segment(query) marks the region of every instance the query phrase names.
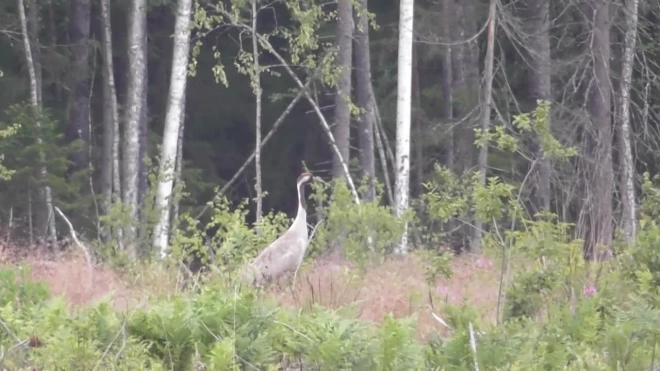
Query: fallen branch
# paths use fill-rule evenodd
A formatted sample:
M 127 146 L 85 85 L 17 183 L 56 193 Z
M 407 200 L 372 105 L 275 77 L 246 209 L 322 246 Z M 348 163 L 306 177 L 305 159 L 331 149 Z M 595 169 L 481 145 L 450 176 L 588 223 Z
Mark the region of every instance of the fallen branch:
M 354 183 L 351 176 L 346 162 L 339 150 L 329 125 L 322 113 L 318 105 L 311 96 L 298 76 L 291 68 L 289 64 L 282 56 L 272 45 L 267 38 L 260 34 L 253 31 L 250 25 L 242 23 L 234 23 L 234 26 L 243 28 L 250 32 L 257 37 L 262 46 L 276 58 L 301 90 L 319 118 L 322 128 L 328 137 L 332 150 L 338 157 L 341 163 L 343 172 L 346 178 L 356 204 L 360 204 L 360 200 Z M 226 18 L 233 19 L 232 15 L 225 11 L 219 10 Z
M 88 277 L 87 288 L 88 290 L 91 286 L 93 278 L 93 269 L 92 265 L 91 256 L 87 248 L 82 244 L 78 238 L 73 226 L 69 220 L 61 210 L 56 206 L 54 206 L 55 211 L 60 215 L 67 224 L 70 230 L 71 235 L 74 241 L 82 251 L 85 257 L 86 262 L 88 267 Z
M 374 136 L 376 140 L 376 145 L 382 169 L 385 185 L 387 193 L 388 199 L 390 205 L 394 205 L 394 200 L 392 188 L 391 183 L 389 176 L 389 169 L 383 146 L 383 141 L 381 137 L 380 129 L 379 125 L 375 124 L 374 127 Z
M 295 73 L 280 54 L 279 54 L 265 37 L 259 35 L 259 40 L 268 50 L 271 53 L 280 61 L 291 77 L 302 90 L 307 100 L 311 104 L 319 119 L 322 127 L 326 134 L 333 150 L 340 160 L 344 174 L 346 178 L 354 198 L 355 203 L 360 205 L 360 201 L 358 193 L 349 171 L 346 161 L 341 154 L 328 124 L 319 107 L 311 96 Z
M 384 143 L 388 159 L 389 159 L 391 163 L 393 168 L 395 167 L 395 157 L 385 130 L 383 125 L 379 110 L 376 104 L 376 125 L 381 134 L 383 138 Z
M 311 83 L 313 79 L 309 78 L 303 88 L 299 90 L 296 96 L 289 104 L 276 121 L 270 130 L 261 142 L 260 149 L 264 147 L 266 143 L 270 140 L 292 110 L 295 105 L 302 97 L 304 93 L 303 92 Z M 256 155 L 256 148 L 239 169 L 225 185 L 220 189 L 219 193 L 224 194 L 228 188 L 232 185 L 247 168 L 254 159 Z M 197 215 L 195 219 L 201 218 L 210 206 L 208 202 L 201 211 Z

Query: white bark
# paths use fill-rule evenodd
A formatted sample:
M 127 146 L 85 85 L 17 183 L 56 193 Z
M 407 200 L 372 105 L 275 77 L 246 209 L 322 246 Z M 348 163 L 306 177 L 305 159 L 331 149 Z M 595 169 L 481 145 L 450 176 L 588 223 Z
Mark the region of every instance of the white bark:
M 411 118 L 413 47 L 414 0 L 401 0 L 400 5 L 399 32 L 397 86 L 396 148 L 395 153 L 396 178 L 395 183 L 395 209 L 396 215 L 401 216 L 408 210 L 409 198 L 410 152 Z M 400 245 L 396 251 L 400 254 L 406 254 L 408 249 L 407 243 L 408 235 L 408 227 L 406 223 Z
M 258 226 L 262 218 L 262 184 L 261 161 L 261 127 L 262 93 L 260 79 L 259 52 L 257 34 L 257 0 L 252 0 L 252 29 L 253 35 L 252 39 L 253 63 L 254 72 L 253 79 L 253 88 L 255 95 L 255 162 L 256 182 L 255 186 L 256 194 L 256 223 Z
M 630 244 L 634 243 L 636 236 L 636 215 L 635 192 L 633 179 L 634 173 L 634 162 L 632 154 L 630 127 L 630 93 L 637 35 L 638 13 L 638 0 L 628 0 L 626 7 L 626 26 L 622 72 L 621 97 L 620 105 L 619 150 L 620 162 L 622 170 L 620 185 L 622 196 L 622 202 L 623 214 L 622 218 L 623 230 L 626 242 Z
M 180 184 L 182 180 L 183 160 L 183 142 L 184 138 L 185 118 L 186 96 L 185 93 L 182 98 L 181 110 L 181 114 L 179 128 L 177 147 L 176 161 L 174 183 L 174 187 L 176 187 Z M 178 219 L 180 214 L 180 197 L 177 197 L 174 201 L 172 207 L 172 214 L 171 223 L 175 223 Z
M 121 192 L 119 170 L 119 120 L 116 90 L 114 76 L 112 36 L 110 0 L 100 0 L 101 13 L 102 45 L 104 85 L 104 155 L 103 172 L 109 172 L 104 178 L 104 182 L 108 180 L 112 183 L 108 185 L 104 184 L 104 207 L 106 213 L 108 211 L 112 203 L 118 200 L 112 200 L 113 194 L 120 198 Z
M 156 201 L 155 206 L 161 215 L 153 233 L 153 242 L 154 248 L 159 250 L 163 259 L 167 254 L 169 234 L 169 201 L 171 197 L 173 184 L 173 171 L 176 158 L 183 99 L 186 87 L 190 44 L 190 36 L 191 0 L 179 0 L 175 25 L 173 54 L 171 75 L 163 141 L 160 159 L 159 174 L 159 182 L 156 195 Z
M 133 223 L 124 230 L 125 245 L 128 254 L 132 259 L 137 256 L 135 239 L 137 228 L 136 223 L 139 223 L 139 176 L 140 150 L 139 133 L 140 119 L 143 107 L 142 91 L 146 69 L 146 51 L 143 47 L 143 40 L 146 29 L 146 22 L 147 4 L 146 0 L 132 0 L 129 16 L 128 65 L 128 87 L 126 109 L 126 118 L 124 127 L 123 170 L 122 201 Z
M 30 82 L 30 92 L 32 108 L 36 116 L 36 125 L 39 130 L 41 127 L 40 117 L 41 113 L 41 106 L 40 91 L 37 80 L 37 74 L 35 68 L 30 44 L 30 40 L 27 27 L 27 22 L 23 0 L 18 0 L 18 7 L 23 41 Z M 57 239 L 57 235 L 54 217 L 54 211 L 52 203 L 52 192 L 50 187 L 45 185 L 42 190 L 44 197 L 47 215 L 48 236 L 54 243 Z M 43 180 L 47 177 L 47 169 L 45 165 L 40 168 L 40 175 Z M 41 150 L 39 154 L 41 162 L 45 162 L 45 154 Z M 37 138 L 38 144 L 42 144 L 42 139 L 40 135 Z

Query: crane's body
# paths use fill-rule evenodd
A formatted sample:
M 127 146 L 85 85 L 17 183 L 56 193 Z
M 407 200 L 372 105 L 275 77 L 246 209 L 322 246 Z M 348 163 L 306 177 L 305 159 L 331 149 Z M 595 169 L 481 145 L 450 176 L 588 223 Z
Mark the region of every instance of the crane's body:
M 304 189 L 305 185 L 315 180 L 311 173 L 305 172 L 299 176 L 297 180 L 298 208 L 296 217 L 288 230 L 258 254 L 258 255 L 243 274 L 243 279 L 248 281 L 248 283 L 260 285 L 264 283 L 280 277 L 288 272 L 295 272 L 302 261 L 309 242 L 306 207 L 305 193 Z

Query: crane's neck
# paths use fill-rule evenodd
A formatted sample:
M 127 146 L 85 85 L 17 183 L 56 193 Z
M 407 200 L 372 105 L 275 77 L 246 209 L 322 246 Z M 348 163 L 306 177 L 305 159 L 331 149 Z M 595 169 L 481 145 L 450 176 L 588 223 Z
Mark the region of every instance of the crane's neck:
M 306 208 L 305 189 L 304 191 L 305 183 L 303 182 L 297 184 L 298 202 L 298 209 L 296 217 L 294 221 L 294 226 L 298 226 L 301 223 L 304 228 L 306 232 L 307 229 L 306 212 Z

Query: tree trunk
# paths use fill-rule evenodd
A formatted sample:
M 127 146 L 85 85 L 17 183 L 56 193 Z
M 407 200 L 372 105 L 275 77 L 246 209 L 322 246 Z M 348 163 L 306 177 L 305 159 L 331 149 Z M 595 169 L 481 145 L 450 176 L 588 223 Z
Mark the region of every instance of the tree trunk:
M 529 106 L 535 109 L 537 105 L 537 100 L 552 100 L 550 62 L 551 64 L 549 32 L 550 23 L 549 16 L 549 0 L 528 0 L 527 9 L 527 16 L 525 20 L 525 28 L 529 36 L 528 49 L 530 54 L 529 73 Z M 532 200 L 534 213 L 550 209 L 551 195 L 551 165 L 549 160 L 543 158 L 543 151 L 537 138 L 532 141 L 532 162 L 530 171 L 532 175 L 533 187 Z
M 609 251 L 612 239 L 612 200 L 613 174 L 611 148 L 612 144 L 612 136 L 610 123 L 611 101 L 611 84 L 609 79 L 610 59 L 610 31 L 609 0 L 589 0 L 586 9 L 586 14 L 589 20 L 593 22 L 593 34 L 591 38 L 590 50 L 592 61 L 589 71 L 593 73 L 593 81 L 588 92 L 587 110 L 590 116 L 591 126 L 585 132 L 585 139 L 583 160 L 586 171 L 586 176 L 583 180 L 585 201 L 583 208 L 585 215 L 584 257 L 588 260 L 594 259 L 597 250 L 602 248 Z
M 412 195 L 418 195 L 422 190 L 423 175 L 424 155 L 424 147 L 426 143 L 424 135 L 423 121 L 424 119 L 421 104 L 421 92 L 419 68 L 419 47 L 413 44 L 413 58 L 411 91 L 412 119 L 414 127 L 412 135 L 414 136 L 413 145 L 414 159 L 412 167 L 415 173 L 414 184 L 411 188 Z
M 453 106 L 453 78 L 452 63 L 451 28 L 452 21 L 451 12 L 451 0 L 442 0 L 441 5 L 441 14 L 442 34 L 443 42 L 447 43 L 443 48 L 441 79 L 441 88 L 442 92 L 441 111 L 444 118 L 449 127 L 446 154 L 446 163 L 449 169 L 453 169 L 455 160 L 454 151 Z
M 261 150 L 261 131 L 262 93 L 260 75 L 259 55 L 258 40 L 256 36 L 258 32 L 257 25 L 257 19 L 258 15 L 257 8 L 257 0 L 252 0 L 252 32 L 256 33 L 252 36 L 253 59 L 253 65 L 254 71 L 252 76 L 253 80 L 253 88 L 255 96 L 255 162 L 256 182 L 255 186 L 256 194 L 256 224 L 260 225 L 263 213 L 262 209 L 263 205 L 262 194 Z M 257 232 L 260 232 L 260 227 Z
M 175 188 L 179 186 L 182 181 L 183 159 L 183 148 L 185 121 L 186 93 L 183 94 L 181 106 L 181 112 L 177 145 L 176 161 L 174 183 Z M 180 214 L 180 195 L 173 200 L 172 211 L 172 225 L 178 221 Z
M 490 126 L 490 118 L 492 107 L 492 91 L 495 32 L 496 18 L 496 0 L 490 0 L 488 22 L 487 46 L 485 60 L 484 77 L 483 98 L 481 116 L 481 128 L 483 133 L 488 133 Z M 479 180 L 481 186 L 485 186 L 486 182 L 488 159 L 488 142 L 480 148 L 478 160 Z M 470 247 L 471 253 L 478 255 L 481 251 L 482 221 L 475 220 L 472 239 Z
M 478 88 L 480 79 L 478 61 L 479 47 L 476 41 L 470 39 L 478 32 L 475 20 L 476 13 L 475 6 L 475 0 L 457 0 L 452 6 L 451 13 L 456 19 L 457 24 L 454 28 L 453 41 L 459 43 L 452 54 L 452 65 L 453 85 L 452 89 L 454 94 L 453 113 L 456 120 L 461 122 L 454 132 L 454 145 L 455 171 L 460 175 L 474 167 L 475 139 L 474 126 L 476 122 L 471 115 L 479 105 L 479 92 Z
M 103 198 L 102 207 L 102 211 L 103 215 L 107 215 L 113 202 L 113 188 L 115 184 L 119 185 L 119 179 L 114 180 L 115 172 L 118 176 L 118 169 L 115 169 L 115 133 L 119 131 L 117 98 L 114 77 L 111 18 L 110 7 L 110 0 L 100 0 L 101 20 L 101 47 L 103 62 L 103 138 L 101 173 L 101 186 Z M 107 243 L 111 234 L 107 227 L 104 227 L 102 234 L 103 241 Z
M 148 130 L 149 117 L 148 94 L 148 81 L 149 77 L 148 70 L 148 59 L 145 59 L 144 70 L 143 75 L 141 99 L 142 99 L 139 123 L 139 145 L 138 196 L 138 205 L 139 203 L 138 213 L 141 224 L 138 234 L 139 241 L 145 241 L 149 232 L 150 225 L 147 221 L 148 217 L 148 210 L 146 210 L 148 193 L 149 192 L 147 158 L 149 153 Z M 145 51 L 145 55 L 148 54 L 147 35 L 147 22 L 145 21 L 141 48 Z
M 625 239 L 628 244 L 633 244 L 636 238 L 636 203 L 634 181 L 634 161 L 632 153 L 630 126 L 630 93 L 637 35 L 638 13 L 638 0 L 628 0 L 625 11 L 626 13 L 626 25 L 622 71 L 622 82 L 621 86 L 619 132 L 618 138 L 619 142 L 619 160 L 621 169 L 620 190 L 621 188 L 623 214 L 622 219 L 622 225 Z
M 162 258 L 166 258 L 169 235 L 169 217 L 170 213 L 169 202 L 172 194 L 173 172 L 175 164 L 184 95 L 185 95 L 190 44 L 190 24 L 192 0 L 179 0 L 175 24 L 174 42 L 171 74 L 162 150 L 160 158 L 158 189 L 156 195 L 156 207 L 159 212 L 160 217 L 153 234 L 153 240 L 154 248 L 160 252 Z
M 38 132 L 37 142 L 41 145 L 43 141 L 40 134 L 42 109 L 40 71 L 37 75 L 37 66 L 41 67 L 39 62 L 33 59 L 32 49 L 30 33 L 28 31 L 28 23 L 26 17 L 24 4 L 23 0 L 18 0 L 17 4 L 18 6 L 22 37 L 23 41 L 30 82 L 30 91 L 31 103 L 34 115 L 36 119 L 36 125 Z M 52 202 L 52 193 L 51 189 L 48 185 L 44 185 L 40 191 L 43 200 L 45 213 L 44 218 L 44 224 L 48 228 L 40 228 L 41 231 L 46 230 L 49 240 L 54 243 L 57 239 L 54 210 Z M 48 175 L 46 165 L 41 165 L 39 172 L 40 178 L 45 181 Z M 35 43 L 34 49 L 38 49 L 38 39 L 36 29 L 37 25 L 33 23 L 33 29 L 32 38 Z M 45 155 L 41 150 L 39 153 L 41 163 L 45 163 Z M 36 2 L 30 2 L 30 10 L 36 12 Z
M 337 145 L 339 149 L 339 154 L 333 153 L 332 169 L 334 178 L 339 178 L 343 176 L 343 171 L 342 160 L 349 165 L 350 125 L 351 77 L 352 59 L 353 9 L 351 0 L 338 0 L 338 4 L 337 11 L 338 19 L 336 35 L 338 47 L 337 62 L 338 68 L 340 69 L 339 74 L 334 113 L 335 123 L 333 134 Z M 340 154 L 342 159 L 338 159 Z
M 359 144 L 359 160 L 363 176 L 367 178 L 368 189 L 362 197 L 368 201 L 375 198 L 375 187 L 374 183 L 375 175 L 374 132 L 375 118 L 375 102 L 371 77 L 371 61 L 369 45 L 368 0 L 358 0 L 359 8 L 357 15 L 358 22 L 355 31 L 355 45 L 356 93 L 357 104 L 363 111 L 359 118 L 358 134 Z
M 409 196 L 410 156 L 411 110 L 411 98 L 413 46 L 414 0 L 401 0 L 400 4 L 399 25 L 397 89 L 397 113 L 395 161 L 396 170 L 395 191 L 395 207 L 396 215 L 401 216 L 408 210 Z M 408 250 L 408 227 L 406 223 L 397 253 L 406 254 Z
M 143 45 L 144 34 L 146 27 L 146 21 L 147 7 L 146 0 L 133 0 L 131 4 L 129 13 L 128 52 L 128 79 L 126 117 L 124 125 L 123 172 L 122 201 L 132 223 L 124 231 L 124 245 L 130 258 L 136 258 L 137 254 L 136 247 L 136 231 L 139 224 L 139 186 L 140 154 L 140 121 L 143 107 L 143 85 L 146 78 L 145 74 L 146 68 L 146 51 Z
M 89 47 L 91 7 L 91 0 L 71 0 L 70 5 L 69 40 L 71 47 L 71 59 L 69 85 L 70 92 L 69 101 L 69 122 L 67 126 L 67 141 L 82 140 L 83 146 L 73 154 L 72 159 L 74 163 L 75 170 L 82 170 L 88 167 L 89 160 L 88 156 L 90 148 L 89 138 L 90 112 L 89 79 L 89 58 L 90 54 Z

